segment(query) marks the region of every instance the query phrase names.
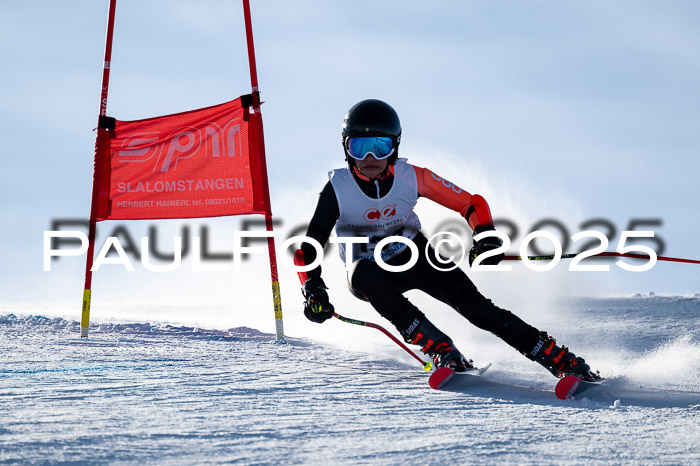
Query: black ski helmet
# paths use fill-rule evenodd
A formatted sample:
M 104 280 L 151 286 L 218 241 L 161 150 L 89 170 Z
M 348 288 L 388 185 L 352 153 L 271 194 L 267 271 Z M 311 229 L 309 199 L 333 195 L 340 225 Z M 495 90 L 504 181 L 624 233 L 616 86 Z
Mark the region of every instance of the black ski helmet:
M 401 132 L 401 127 L 398 115 L 394 109 L 388 104 L 380 100 L 374 99 L 368 99 L 360 102 L 351 107 L 345 116 L 342 128 L 342 142 L 346 159 L 351 166 L 354 165 L 354 159 L 348 155 L 346 143 L 348 138 L 357 137 L 383 136 L 391 137 L 394 143 L 395 151 L 389 158 L 389 164 L 394 165 L 398 157 L 398 147 L 400 142 Z

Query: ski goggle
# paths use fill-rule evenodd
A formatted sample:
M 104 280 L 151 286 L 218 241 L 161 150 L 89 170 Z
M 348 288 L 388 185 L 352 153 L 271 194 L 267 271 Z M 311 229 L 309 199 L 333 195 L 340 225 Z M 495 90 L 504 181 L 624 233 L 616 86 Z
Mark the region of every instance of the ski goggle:
M 364 160 L 368 155 L 372 155 L 375 159 L 380 160 L 384 159 L 392 155 L 395 150 L 393 141 L 391 137 L 378 137 L 360 137 L 348 138 L 346 142 L 346 149 L 348 154 L 353 158 L 357 160 Z

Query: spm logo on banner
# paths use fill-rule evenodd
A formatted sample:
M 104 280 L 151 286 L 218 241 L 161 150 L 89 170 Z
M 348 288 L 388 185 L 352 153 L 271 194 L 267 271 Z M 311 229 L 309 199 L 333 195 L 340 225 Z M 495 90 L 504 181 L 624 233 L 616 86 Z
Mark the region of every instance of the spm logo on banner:
M 223 129 L 214 122 L 207 122 L 203 129 L 190 126 L 179 128 L 164 138 L 158 133 L 149 132 L 133 135 L 126 138 L 118 152 L 118 163 L 144 163 L 151 160 L 155 157 L 153 172 L 166 172 L 170 170 L 176 171 L 178 161 L 190 158 L 198 154 L 207 157 L 219 157 L 223 154 L 230 157 L 242 154 L 240 136 L 240 119 L 233 119 Z M 204 142 L 205 151 L 200 151 Z

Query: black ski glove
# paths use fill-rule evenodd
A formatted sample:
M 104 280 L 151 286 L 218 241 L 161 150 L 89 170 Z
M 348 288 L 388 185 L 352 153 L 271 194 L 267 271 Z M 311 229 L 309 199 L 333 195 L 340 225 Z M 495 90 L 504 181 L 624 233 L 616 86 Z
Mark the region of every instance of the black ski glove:
M 475 242 L 469 253 L 469 263 L 470 267 L 477 256 L 485 252 L 502 247 L 502 239 L 493 236 L 483 238 L 477 242 Z M 497 255 L 487 258 L 480 263 L 484 265 L 497 265 L 504 258 L 504 254 L 502 253 Z M 495 231 L 494 225 L 477 225 L 474 230 L 474 236 L 485 231 Z
M 311 278 L 306 281 L 302 288 L 302 293 L 305 299 L 304 314 L 310 321 L 317 323 L 322 323 L 333 316 L 334 312 L 334 307 L 329 301 L 328 293 L 326 292 L 327 288 L 322 279 L 320 278 Z

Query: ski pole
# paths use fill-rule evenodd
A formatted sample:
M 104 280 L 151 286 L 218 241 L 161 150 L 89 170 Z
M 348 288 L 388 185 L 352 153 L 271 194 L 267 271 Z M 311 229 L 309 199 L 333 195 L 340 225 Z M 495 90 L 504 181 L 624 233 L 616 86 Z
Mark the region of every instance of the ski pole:
M 553 255 L 542 255 L 538 256 L 527 256 L 527 260 L 550 260 L 556 257 Z M 523 260 L 523 256 L 504 256 L 503 260 Z M 574 258 L 577 254 L 562 254 L 560 258 L 563 259 Z
M 381 331 L 393 341 L 421 363 L 425 371 L 431 370 L 433 366 L 431 361 L 425 362 L 411 350 L 384 328 L 376 324 L 359 320 L 347 318 L 334 312 L 333 316 L 343 322 L 373 328 Z M 306 266 L 303 253 L 301 249 L 297 249 L 294 255 L 294 264 L 297 266 Z M 297 272 L 297 273 L 302 286 L 308 279 L 308 275 L 304 272 Z
M 355 319 L 347 318 L 338 314 L 337 312 L 332 315 L 343 322 L 374 328 L 382 332 L 412 356 L 418 361 L 420 362 L 424 370 L 428 371 L 432 369 L 432 363 L 429 361 L 425 362 L 418 356 L 400 341 L 384 328 L 376 324 Z
M 649 256 L 641 254 L 636 254 L 612 252 L 605 252 L 590 256 L 591 257 L 624 257 L 642 259 L 648 259 Z M 657 260 L 666 261 L 700 264 L 700 260 L 696 260 L 662 256 L 657 256 Z M 556 257 L 553 255 L 542 255 L 538 256 L 527 256 L 527 260 L 551 260 Z M 579 253 L 568 253 L 566 254 L 562 254 L 560 258 L 563 259 L 573 258 L 579 255 Z M 523 260 L 523 256 L 505 256 L 503 260 Z

